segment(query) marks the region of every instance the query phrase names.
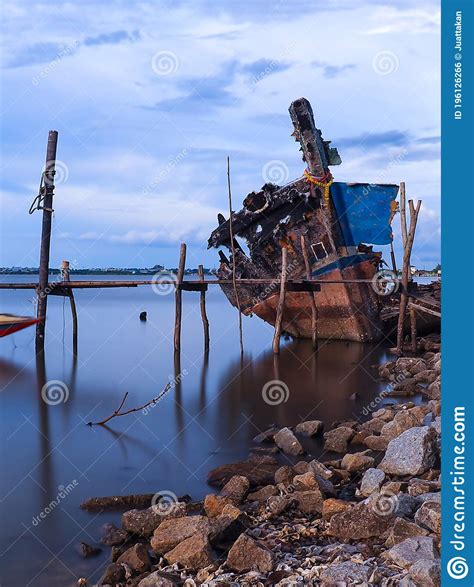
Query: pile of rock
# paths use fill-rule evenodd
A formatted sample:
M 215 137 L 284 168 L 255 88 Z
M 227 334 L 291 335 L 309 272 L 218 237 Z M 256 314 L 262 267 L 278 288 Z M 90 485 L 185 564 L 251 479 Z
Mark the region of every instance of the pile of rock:
M 205 585 L 212 587 L 227 585 L 294 585 L 375 584 L 387 587 L 399 585 L 439 586 L 440 509 L 440 394 L 423 392 L 429 398 L 421 406 L 412 403 L 385 405 L 374 411 L 367 422 L 343 422 L 324 434 L 326 450 L 341 454 L 341 458 L 323 462 L 309 459 L 282 465 L 271 452 L 272 447 L 294 457 L 304 454 L 298 435 L 321 435 L 324 426 L 318 421 L 305 422 L 294 428 L 273 428 L 259 435 L 255 441 L 273 443 L 266 452 L 253 454 L 248 460 L 220 467 L 210 473 L 210 481 L 221 488 L 219 494 L 209 494 L 194 512 L 183 502 L 124 512 L 121 530 L 110 525 L 105 528 L 104 543 L 112 546 L 111 561 L 99 585 L 151 587 Z M 420 340 L 421 358 L 399 359 L 381 367 L 381 374 L 395 381 L 405 372 L 426 390 L 439 380 L 439 348 L 426 346 L 437 344 L 436 340 Z

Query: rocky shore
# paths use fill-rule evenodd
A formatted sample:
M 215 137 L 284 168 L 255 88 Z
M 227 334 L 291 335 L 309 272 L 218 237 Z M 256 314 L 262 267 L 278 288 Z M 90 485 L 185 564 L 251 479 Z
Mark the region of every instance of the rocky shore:
M 152 507 L 125 511 L 120 529 L 108 523 L 104 528 L 102 543 L 111 547 L 111 561 L 98 585 L 150 587 L 252 585 L 364 585 L 433 587 L 439 585 L 440 511 L 440 338 L 436 334 L 418 340 L 418 357 L 394 360 L 379 367 L 379 376 L 387 380 L 387 390 L 368 408 L 368 418 L 337 423 L 326 431 L 320 421 L 301 422 L 294 429 L 273 427 L 255 438 L 255 448 L 247 460 L 222 466 L 210 472 L 208 481 L 220 489 L 218 494 L 210 494 L 201 502 L 192 504 L 185 500 L 157 499 Z M 301 437 L 323 435 L 325 452 L 333 458 L 315 460 L 305 454 L 300 441 Z M 281 464 L 277 456 L 288 455 L 288 464 Z

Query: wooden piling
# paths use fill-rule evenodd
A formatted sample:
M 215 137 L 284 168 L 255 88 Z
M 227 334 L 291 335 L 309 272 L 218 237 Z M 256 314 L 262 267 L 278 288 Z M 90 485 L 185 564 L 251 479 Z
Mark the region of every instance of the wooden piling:
M 186 256 L 186 244 L 182 243 L 180 247 L 180 254 L 176 285 L 175 294 L 175 319 L 174 342 L 174 348 L 175 352 L 179 352 L 181 347 L 181 332 L 182 310 L 182 286 L 184 275 Z
M 43 191 L 41 205 L 43 212 L 38 284 L 37 293 L 37 317 L 39 321 L 36 327 L 36 343 L 44 343 L 47 303 L 47 295 L 49 272 L 50 247 L 53 209 L 54 181 L 58 134 L 58 131 L 49 131 L 47 147 L 45 169 L 43 175 Z
M 209 323 L 207 315 L 206 306 L 206 292 L 203 290 L 201 290 L 200 295 L 200 308 L 203 326 L 204 336 L 204 349 L 206 353 L 209 351 L 209 345 L 210 341 L 209 332 Z M 203 265 L 198 265 L 198 275 L 200 280 L 204 282 L 204 270 Z
M 313 348 L 316 349 L 318 344 L 317 339 L 317 308 L 315 300 L 315 293 L 309 292 L 310 299 L 311 303 L 312 323 L 312 340 Z M 311 281 L 311 271 L 309 259 L 308 252 L 307 244 L 305 235 L 301 235 L 301 239 L 300 239 L 305 268 L 306 274 L 306 279 Z
M 282 251 L 281 275 L 279 299 L 277 308 L 277 312 L 275 324 L 275 329 L 273 341 L 273 352 L 277 354 L 280 352 L 280 339 L 282 328 L 282 324 L 285 300 L 287 272 L 287 248 L 283 246 Z
M 412 306 L 413 298 L 409 297 L 408 304 L 410 318 L 411 334 L 411 340 L 412 352 L 415 353 L 417 352 L 417 327 L 416 310 Z
M 406 208 L 406 195 L 405 182 L 400 182 L 400 207 L 401 229 L 402 241 L 403 249 L 405 249 L 407 242 L 407 231 Z
M 408 302 L 408 289 L 410 265 L 411 255 L 419 212 L 421 205 L 421 200 L 417 201 L 416 209 L 412 200 L 409 200 L 410 222 L 410 227 L 406 237 L 404 249 L 403 263 L 401 284 L 402 288 L 400 299 L 400 309 L 397 330 L 397 354 L 401 355 L 403 351 L 403 333 L 404 323 Z
M 72 318 L 73 334 L 73 354 L 77 356 L 78 327 L 78 323 L 77 310 L 75 302 L 74 294 L 72 288 L 67 288 L 70 305 Z M 61 264 L 61 270 L 62 280 L 65 282 L 70 282 L 70 266 L 69 261 L 63 260 Z

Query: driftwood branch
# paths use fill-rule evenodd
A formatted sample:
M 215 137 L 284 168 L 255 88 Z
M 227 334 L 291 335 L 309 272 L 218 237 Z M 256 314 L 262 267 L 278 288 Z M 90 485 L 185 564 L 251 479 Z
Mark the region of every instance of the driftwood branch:
M 153 406 L 169 391 L 171 387 L 171 383 L 167 383 L 163 390 L 161 391 L 159 395 L 154 398 L 141 406 L 129 409 L 123 412 L 120 411 L 123 407 L 128 396 L 128 392 L 126 392 L 118 408 L 110 415 L 106 418 L 100 421 L 96 422 L 88 422 L 88 426 L 99 425 L 104 425 L 111 420 L 116 417 L 123 416 L 133 413 L 141 411 L 151 406 Z

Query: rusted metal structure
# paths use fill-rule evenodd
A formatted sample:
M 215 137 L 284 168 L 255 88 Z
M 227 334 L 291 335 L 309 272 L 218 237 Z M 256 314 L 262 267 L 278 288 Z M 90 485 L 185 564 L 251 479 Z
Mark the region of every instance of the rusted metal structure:
M 380 316 L 382 300 L 370 283 L 382 264 L 381 253 L 372 251 L 372 245 L 390 244 L 392 240 L 391 221 L 397 208 L 396 197 L 399 186 L 334 182 L 329 167 L 342 163 L 336 148 L 331 147 L 315 125 L 311 104 L 303 98 L 292 103 L 289 110 L 294 129 L 293 137 L 300 143 L 306 167 L 303 176 L 283 186 L 266 183 L 259 192 L 251 192 L 244 200 L 242 210 L 233 213 L 227 221 L 219 214 L 219 225 L 210 236 L 208 247 L 227 247 L 233 253 L 229 258 L 220 250 L 221 265 L 217 274 L 220 280 L 263 278 L 275 278 L 281 274 L 282 246 L 287 250 L 287 278 L 294 280 L 312 278 L 326 284 L 312 297 L 302 291 L 286 292 L 282 330 L 295 337 L 314 338 L 315 318 L 313 299 L 317 310 L 317 337 L 334 338 L 367 342 L 379 340 L 383 335 L 384 329 Z M 277 324 L 280 288 L 243 282 L 239 289 L 239 305 L 244 314 L 255 314 L 271 324 Z M 249 255 L 233 243 L 231 236 L 245 239 L 249 249 Z M 222 289 L 232 304 L 237 305 L 233 288 L 223 284 Z M 308 242 L 310 271 L 306 270 L 302 245 Z

